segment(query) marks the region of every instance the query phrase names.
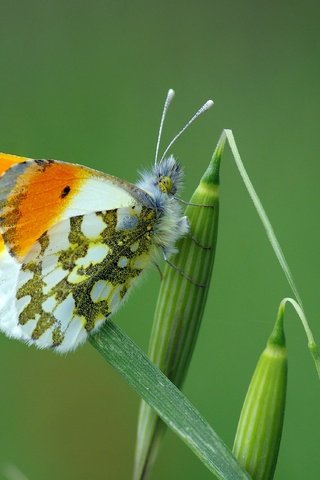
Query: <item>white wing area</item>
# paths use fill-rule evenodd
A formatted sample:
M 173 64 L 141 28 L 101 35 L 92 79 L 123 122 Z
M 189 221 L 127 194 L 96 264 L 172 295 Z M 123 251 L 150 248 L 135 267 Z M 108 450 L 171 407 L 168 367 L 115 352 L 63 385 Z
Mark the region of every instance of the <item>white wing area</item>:
M 75 216 L 82 215 L 97 211 L 108 210 L 135 205 L 137 205 L 137 200 L 119 184 L 116 183 L 116 179 L 112 177 L 102 176 L 87 179 L 83 184 L 80 191 L 74 196 L 60 218 L 61 220 Z
M 5 250 L 0 255 L 0 330 L 4 332 L 7 336 L 19 339 L 27 339 L 23 333 L 21 327 L 17 322 L 16 293 L 19 274 L 22 266 Z
M 21 270 L 21 265 L 6 251 L 0 255 L 1 264 L 0 273 L 0 330 L 9 337 L 24 341 L 30 344 L 34 344 L 39 348 L 50 348 L 52 345 L 52 333 L 57 324 L 55 324 L 48 328 L 36 341 L 31 338 L 32 333 L 37 323 L 38 318 L 32 318 L 24 325 L 20 325 L 18 321 L 19 314 L 23 309 L 32 299 L 30 295 L 17 300 L 16 295 L 18 289 L 33 276 Z M 58 307 L 52 296 L 49 298 L 43 308 L 48 313 L 55 309 L 55 316 L 57 321 L 61 327 L 64 334 L 63 344 L 55 348 L 61 353 L 74 349 L 85 341 L 87 337 L 83 320 L 72 315 L 72 311 L 75 303 L 71 293 L 67 297 Z M 47 259 L 47 263 L 44 269 L 44 284 L 52 286 L 69 273 L 67 271 L 62 277 L 55 265 L 54 253 Z M 35 256 L 39 250 L 39 244 L 35 244 L 34 249 L 30 252 L 29 261 Z M 57 242 L 59 247 L 61 243 Z

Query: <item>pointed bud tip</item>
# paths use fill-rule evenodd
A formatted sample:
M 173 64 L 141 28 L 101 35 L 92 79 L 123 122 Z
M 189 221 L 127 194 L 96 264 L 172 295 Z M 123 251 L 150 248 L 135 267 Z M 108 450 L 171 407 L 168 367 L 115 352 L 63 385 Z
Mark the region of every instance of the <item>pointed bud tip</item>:
M 217 145 L 214 151 L 212 158 L 208 167 L 201 180 L 203 182 L 208 184 L 219 185 L 220 183 L 220 167 L 221 159 L 223 152 L 226 140 L 225 136 L 222 135 L 219 140 Z

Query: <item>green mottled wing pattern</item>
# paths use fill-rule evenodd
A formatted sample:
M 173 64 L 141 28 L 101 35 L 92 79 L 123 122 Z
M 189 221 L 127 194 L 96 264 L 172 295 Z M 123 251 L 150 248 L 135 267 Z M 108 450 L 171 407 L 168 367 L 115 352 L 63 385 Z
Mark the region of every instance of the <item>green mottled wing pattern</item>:
M 153 229 L 156 222 L 156 213 L 154 209 L 139 205 L 81 215 L 59 222 L 40 237 L 24 260 L 18 279 L 17 298 L 17 309 L 18 321 L 26 338 L 41 348 L 52 347 L 62 352 L 75 348 L 86 339 L 88 334 L 96 329 L 119 307 L 127 292 L 149 262 L 153 243 Z

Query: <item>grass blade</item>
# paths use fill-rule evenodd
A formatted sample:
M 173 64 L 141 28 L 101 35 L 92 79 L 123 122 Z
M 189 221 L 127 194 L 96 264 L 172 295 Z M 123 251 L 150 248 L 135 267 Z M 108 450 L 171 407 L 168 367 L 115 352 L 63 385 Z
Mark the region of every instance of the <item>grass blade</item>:
M 183 440 L 208 468 L 212 472 L 220 479 L 231 480 L 249 479 L 248 475 L 243 471 L 230 451 L 206 421 L 188 400 L 167 378 L 157 367 L 152 364 L 146 354 L 109 319 L 98 332 L 90 337 L 90 342 L 109 364 L 113 366 L 124 378 L 128 383 L 157 413 L 166 424 Z
M 265 230 L 266 234 L 276 256 L 288 282 L 297 301 L 297 303 L 291 299 L 287 299 L 294 307 L 303 325 L 308 341 L 308 347 L 314 361 L 318 376 L 320 380 L 320 356 L 319 351 L 308 322 L 300 295 L 287 261 L 281 248 L 270 221 L 254 188 L 241 159 L 232 131 L 227 129 L 223 131 L 222 135 L 227 139 L 235 162 L 247 190 Z

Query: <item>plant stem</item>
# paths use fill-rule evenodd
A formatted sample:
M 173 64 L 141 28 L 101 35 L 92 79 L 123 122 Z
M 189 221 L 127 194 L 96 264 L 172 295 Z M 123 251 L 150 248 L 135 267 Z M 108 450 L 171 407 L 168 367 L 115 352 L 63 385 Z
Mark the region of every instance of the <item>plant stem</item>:
M 292 274 L 283 252 L 281 248 L 270 221 L 254 188 L 241 159 L 233 134 L 231 130 L 225 129 L 222 133 L 228 141 L 234 160 L 247 190 L 265 230 L 274 252 L 277 258 L 289 284 L 296 299 L 296 301 L 290 298 L 283 299 L 283 303 L 290 302 L 295 309 L 302 322 L 304 329 L 308 339 L 308 347 L 314 361 L 319 378 L 320 380 L 320 358 L 318 348 L 307 320 L 302 301 L 299 292 Z

